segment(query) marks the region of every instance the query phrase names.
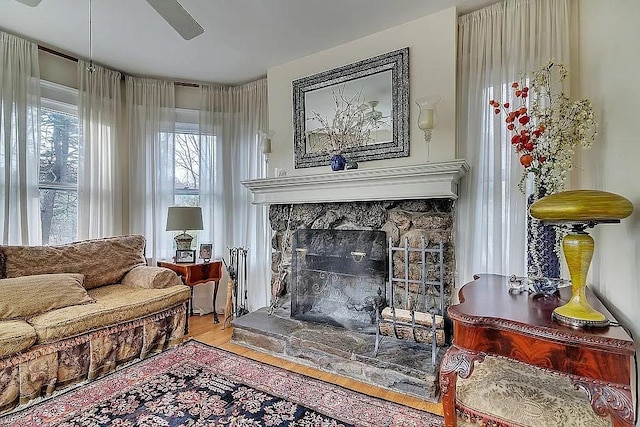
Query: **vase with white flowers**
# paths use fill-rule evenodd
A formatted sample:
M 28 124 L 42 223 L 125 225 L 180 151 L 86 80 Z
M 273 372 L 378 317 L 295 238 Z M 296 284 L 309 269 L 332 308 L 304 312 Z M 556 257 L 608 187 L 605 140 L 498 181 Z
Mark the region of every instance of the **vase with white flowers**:
M 567 176 L 573 167 L 573 155 L 576 147 L 589 148 L 593 143 L 597 134 L 597 125 L 592 103 L 588 98 L 572 102 L 563 89 L 563 83 L 569 74 L 562 64 L 550 62 L 533 73 L 530 77 L 511 84 L 513 96 L 511 102 L 501 103 L 495 100 L 488 102 L 494 109 L 495 114 L 505 114 L 506 128 L 510 135 L 511 144 L 523 169 L 519 187 L 524 194 L 526 187 L 528 178 L 533 177 L 533 190 L 529 197 L 529 204 L 542 197 L 564 190 Z M 545 277 L 559 277 L 559 259 L 561 235 L 551 226 L 541 224 L 536 219 L 528 218 L 528 249 L 529 267 Z
M 312 111 L 309 120 L 315 122 L 316 126 L 308 126 L 311 130 L 307 132 L 307 142 L 312 151 L 325 153 L 330 155 L 330 165 L 334 171 L 344 169 L 347 161 L 344 155 L 352 148 L 362 146 L 371 140 L 371 126 L 365 115 L 369 107 L 361 96 L 361 92 L 357 92 L 350 96 L 345 95 L 345 86 L 343 85 L 332 91 L 334 112 L 332 118 L 326 117 L 316 111 Z

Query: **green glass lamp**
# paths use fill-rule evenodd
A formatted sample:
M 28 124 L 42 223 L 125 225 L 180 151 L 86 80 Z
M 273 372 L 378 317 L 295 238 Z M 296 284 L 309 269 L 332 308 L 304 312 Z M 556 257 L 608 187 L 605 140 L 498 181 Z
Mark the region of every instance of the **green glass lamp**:
M 592 308 L 587 300 L 585 292 L 587 275 L 594 251 L 594 239 L 586 233 L 586 229 L 594 226 L 599 223 L 616 223 L 630 215 L 633 211 L 633 204 L 624 197 L 612 193 L 595 190 L 573 190 L 556 193 L 545 197 L 533 203 L 530 209 L 531 216 L 545 223 L 554 224 L 567 224 L 571 226 L 571 231 L 563 238 L 562 247 L 570 274 L 572 286 L 572 295 L 570 301 L 554 310 L 552 316 L 555 321 L 574 327 L 608 327 L 609 322 L 605 315 Z

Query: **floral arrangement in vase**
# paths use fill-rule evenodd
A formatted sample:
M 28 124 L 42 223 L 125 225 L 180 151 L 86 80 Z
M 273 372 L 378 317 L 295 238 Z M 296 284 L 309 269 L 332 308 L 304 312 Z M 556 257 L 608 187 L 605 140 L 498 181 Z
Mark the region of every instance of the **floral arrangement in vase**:
M 333 118 L 326 118 L 316 111 L 312 111 L 309 119 L 316 122 L 320 125 L 307 133 L 307 139 L 312 151 L 324 153 L 333 155 L 331 162 L 333 170 L 340 170 L 344 168 L 346 161 L 343 155 L 348 148 L 362 146 L 371 140 L 371 125 L 365 114 L 369 107 L 362 98 L 360 90 L 350 97 L 345 96 L 345 87 L 343 85 L 332 92 L 334 108 Z
M 506 114 L 505 121 L 507 130 L 511 133 L 511 143 L 524 169 L 519 186 L 524 193 L 525 183 L 529 173 L 533 174 L 537 193 L 542 192 L 541 196 L 564 190 L 567 173 L 573 168 L 573 158 L 574 150 L 578 145 L 588 149 L 594 141 L 597 133 L 597 127 L 592 102 L 587 99 L 572 102 L 563 90 L 562 85 L 569 73 L 563 65 L 552 62 L 534 72 L 528 86 L 523 82 L 513 82 L 511 86 L 515 99 L 513 103 L 508 102 L 502 103 L 492 99 L 489 103 L 494 109 L 495 114 Z
M 501 103 L 495 100 L 488 102 L 496 114 L 505 113 L 506 129 L 511 136 L 510 141 L 523 169 L 519 187 L 524 194 L 527 179 L 532 173 L 534 185 L 533 193 L 528 198 L 529 204 L 542 197 L 564 190 L 567 173 L 572 170 L 574 150 L 578 146 L 585 148 L 591 147 L 597 134 L 597 126 L 592 103 L 587 99 L 572 102 L 563 89 L 563 83 L 568 75 L 566 68 L 561 64 L 551 62 L 534 72 L 527 84 L 524 78 L 519 82 L 512 82 L 513 102 Z M 564 233 L 529 217 L 528 222 L 528 262 L 530 271 L 536 271 L 536 276 L 560 278 L 560 244 Z

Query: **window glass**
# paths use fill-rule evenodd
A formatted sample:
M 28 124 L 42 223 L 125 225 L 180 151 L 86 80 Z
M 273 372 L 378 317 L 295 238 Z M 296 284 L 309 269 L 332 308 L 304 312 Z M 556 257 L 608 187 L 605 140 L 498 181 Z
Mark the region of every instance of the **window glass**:
M 46 108 L 42 108 L 41 113 L 40 169 L 40 183 L 77 184 L 78 162 L 78 116 Z
M 176 123 L 175 146 L 175 184 L 174 201 L 175 205 L 184 206 L 199 206 L 200 172 L 200 144 L 197 125 L 190 123 Z
M 54 245 L 66 243 L 76 240 L 77 232 L 77 190 L 45 189 L 40 188 L 41 219 L 42 225 L 43 244 L 48 245 Z
M 42 98 L 39 179 L 42 240 L 44 245 L 53 245 L 66 243 L 76 240 L 77 232 L 77 184 L 78 180 L 79 130 L 75 92 L 67 88 L 62 87 L 43 81 L 43 95 L 51 98 Z

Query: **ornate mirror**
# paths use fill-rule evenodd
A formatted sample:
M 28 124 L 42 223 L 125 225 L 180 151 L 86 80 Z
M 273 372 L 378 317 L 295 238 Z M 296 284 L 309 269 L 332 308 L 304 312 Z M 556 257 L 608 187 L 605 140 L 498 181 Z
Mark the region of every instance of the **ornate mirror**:
M 409 102 L 409 76 L 408 47 L 293 81 L 295 168 L 301 168 L 328 165 L 331 155 L 340 152 L 350 160 L 361 161 L 405 157 L 409 155 L 409 129 L 408 124 Z

